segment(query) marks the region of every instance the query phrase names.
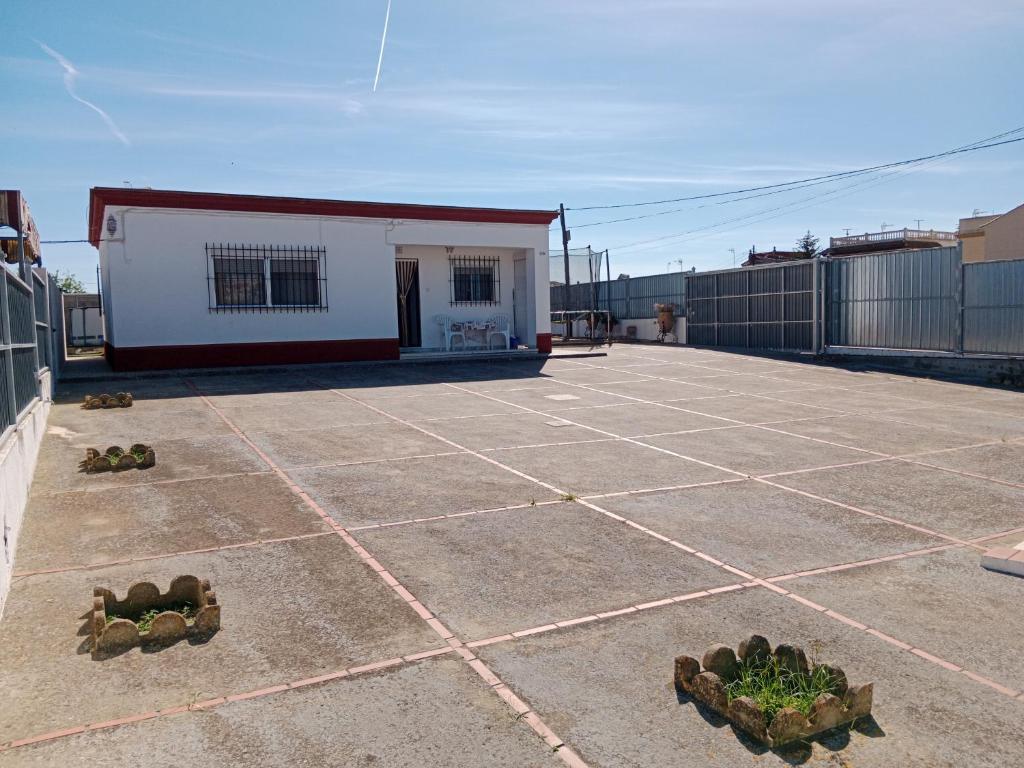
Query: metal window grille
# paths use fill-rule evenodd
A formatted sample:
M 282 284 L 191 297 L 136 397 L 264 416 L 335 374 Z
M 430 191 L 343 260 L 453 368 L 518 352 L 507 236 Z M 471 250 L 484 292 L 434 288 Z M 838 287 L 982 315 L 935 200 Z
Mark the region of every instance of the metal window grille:
M 297 312 L 324 311 L 328 309 L 326 282 L 326 249 L 321 246 L 294 246 L 214 244 L 206 243 L 208 277 L 209 307 L 211 312 Z
M 455 306 L 484 305 L 500 305 L 500 263 L 498 258 L 474 256 L 450 256 L 450 305 Z

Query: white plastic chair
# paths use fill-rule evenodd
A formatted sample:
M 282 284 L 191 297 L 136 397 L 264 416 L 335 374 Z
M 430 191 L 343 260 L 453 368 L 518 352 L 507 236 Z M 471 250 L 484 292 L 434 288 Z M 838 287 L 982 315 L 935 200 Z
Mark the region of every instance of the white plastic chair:
M 462 341 L 462 348 L 466 349 L 466 336 L 461 323 L 454 322 L 451 317 L 444 315 L 437 315 L 434 320 L 441 325 L 445 340 L 445 346 L 447 351 L 452 351 L 454 337 L 460 337 Z
M 510 319 L 508 315 L 504 314 L 498 314 L 489 318 L 487 322 L 488 326 L 487 335 L 487 347 L 490 348 L 492 336 L 497 335 L 503 336 L 505 341 L 505 349 L 510 349 Z

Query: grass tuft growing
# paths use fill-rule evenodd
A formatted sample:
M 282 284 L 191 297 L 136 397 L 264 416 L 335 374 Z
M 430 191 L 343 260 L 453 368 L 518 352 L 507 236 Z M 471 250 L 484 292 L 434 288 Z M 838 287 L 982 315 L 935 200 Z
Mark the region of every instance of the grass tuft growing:
M 161 612 L 170 611 L 176 612 L 183 616 L 187 623 L 191 623 L 196 618 L 196 609 L 188 602 L 162 609 L 151 609 L 143 613 L 134 621 L 138 628 L 140 633 L 148 632 L 151 628 L 154 620 Z M 109 613 L 105 616 L 107 625 L 118 619 L 126 618 L 132 620 L 130 617 Z
M 837 693 L 835 681 L 828 669 L 819 667 L 809 674 L 794 673 L 784 667 L 772 656 L 767 659 L 752 663 L 740 662 L 736 679 L 725 685 L 729 701 L 746 696 L 754 700 L 765 714 L 766 726 L 770 724 L 779 710 L 789 706 L 805 715 L 809 714 L 812 704 L 821 693 Z

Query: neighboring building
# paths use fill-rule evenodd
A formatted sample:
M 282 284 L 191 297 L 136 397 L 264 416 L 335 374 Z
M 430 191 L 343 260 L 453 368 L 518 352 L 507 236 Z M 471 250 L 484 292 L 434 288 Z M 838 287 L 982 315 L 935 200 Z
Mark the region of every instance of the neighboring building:
M 1024 258 L 1024 204 L 1003 214 L 960 219 L 959 234 L 963 249 L 963 262 L 969 262 L 1018 259 Z
M 66 336 L 65 343 L 68 348 L 98 347 L 103 345 L 103 326 L 100 294 L 92 293 L 62 293 L 65 332 Z
M 830 238 L 830 246 L 821 255 L 836 257 L 888 251 L 924 249 L 955 245 L 958 239 L 957 232 L 905 229 L 891 230 L 881 232 Z
M 811 255 L 804 251 L 779 251 L 775 248 L 770 251 L 762 252 L 758 252 L 752 247 L 748 255 L 747 260 L 742 263 L 743 267 L 783 262 L 793 261 L 811 258 Z
M 548 228 L 556 211 L 417 205 L 116 188 L 92 188 L 90 196 L 89 239 L 99 250 L 105 353 L 114 370 L 210 366 L 398 359 L 401 349 L 432 350 L 445 348 L 445 335 L 437 316 L 468 324 L 470 337 L 487 332 L 479 326 L 493 316 L 507 316 L 511 334 L 522 344 L 543 352 L 550 351 Z

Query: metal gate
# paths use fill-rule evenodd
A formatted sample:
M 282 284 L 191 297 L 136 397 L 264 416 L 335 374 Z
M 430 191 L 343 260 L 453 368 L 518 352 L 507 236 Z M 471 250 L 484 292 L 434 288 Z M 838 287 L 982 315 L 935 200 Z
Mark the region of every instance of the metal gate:
M 950 352 L 959 350 L 961 293 L 962 285 L 960 247 L 948 247 L 842 257 L 828 261 L 827 268 L 828 311 L 827 340 L 828 348 L 881 348 L 895 350 L 922 350 Z
M 815 351 L 819 316 L 819 303 L 816 299 L 819 267 L 817 260 L 719 271 L 688 275 L 686 280 L 687 342 L 691 344 L 787 351 Z

